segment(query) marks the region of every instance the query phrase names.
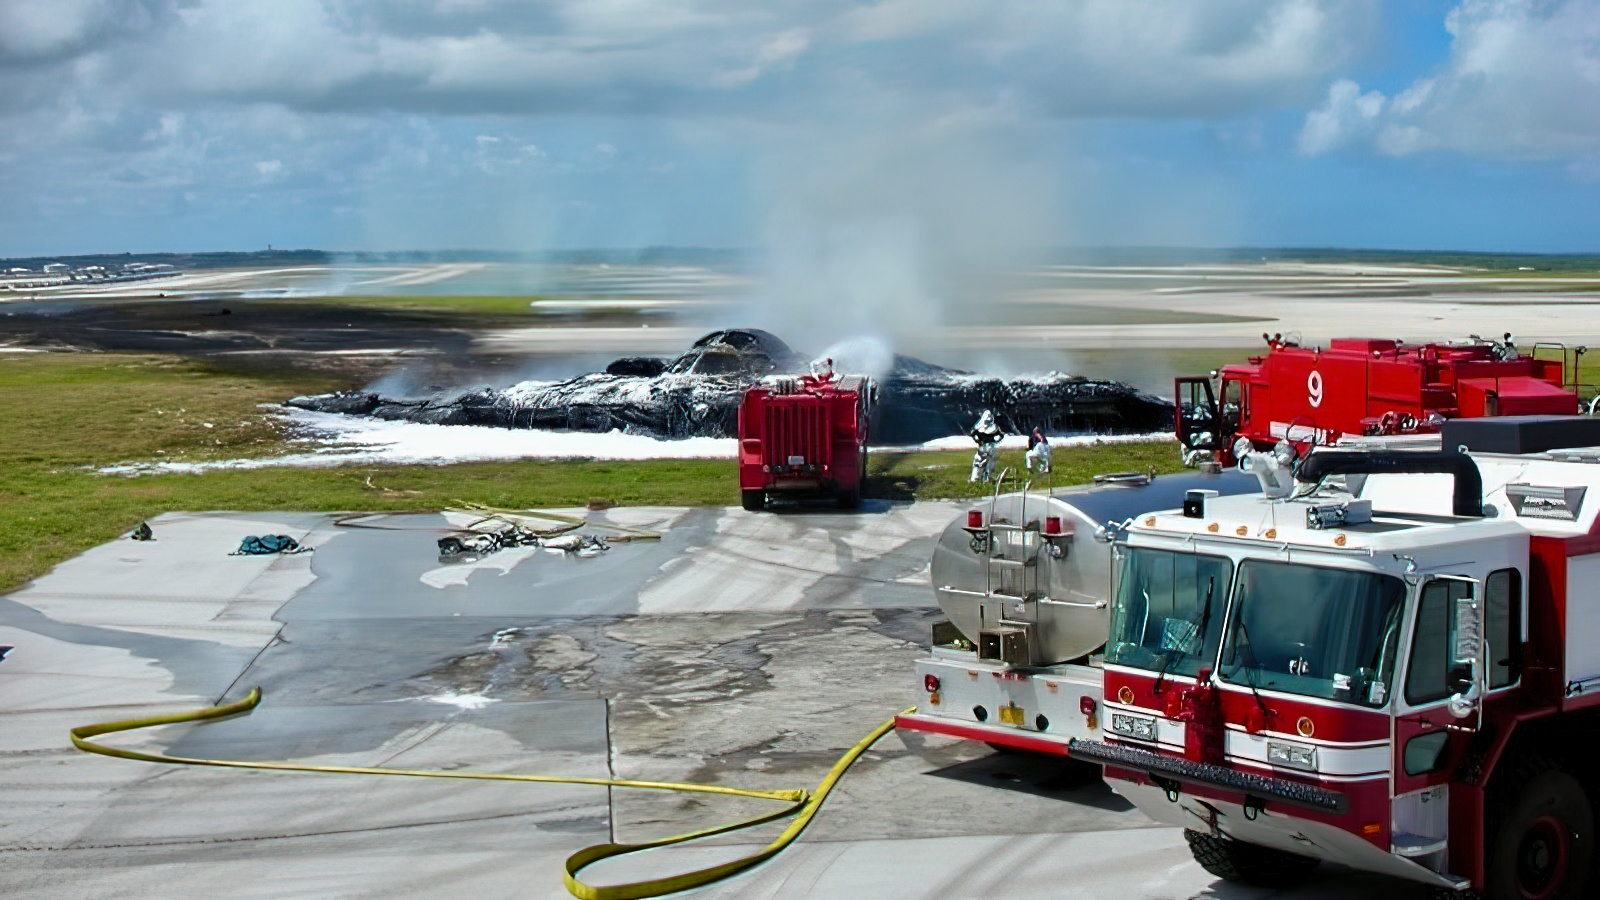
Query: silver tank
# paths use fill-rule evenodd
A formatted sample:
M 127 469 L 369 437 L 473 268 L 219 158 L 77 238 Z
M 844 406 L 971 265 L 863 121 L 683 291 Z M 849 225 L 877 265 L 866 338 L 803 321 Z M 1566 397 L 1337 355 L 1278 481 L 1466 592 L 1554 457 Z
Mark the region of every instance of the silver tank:
M 1259 491 L 1257 478 L 1233 472 L 1218 474 L 1184 474 L 1148 479 L 1137 478 L 1053 491 L 1004 494 L 976 503 L 972 508 L 983 512 L 982 528 L 969 528 L 967 512 L 960 513 L 943 531 L 934 550 L 929 572 L 939 605 L 957 631 L 979 648 L 979 656 L 1020 665 L 1047 665 L 1085 657 L 1103 646 L 1108 630 L 1111 545 L 1095 539 L 1097 530 L 1144 513 L 1181 507 L 1188 489 L 1209 489 L 1224 495 Z M 1017 635 L 1020 657 L 999 648 L 1000 634 Z M 1060 518 L 1059 536 L 1048 534 L 1047 518 Z

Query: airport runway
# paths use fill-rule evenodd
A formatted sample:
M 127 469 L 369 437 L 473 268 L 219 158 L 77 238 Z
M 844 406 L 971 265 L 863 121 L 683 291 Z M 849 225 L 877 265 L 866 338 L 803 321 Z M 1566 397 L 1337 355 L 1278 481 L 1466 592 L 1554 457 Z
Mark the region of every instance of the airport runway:
M 934 610 L 925 572 L 933 536 L 957 510 L 951 503 L 880 504 L 858 514 L 628 508 L 590 514 L 593 521 L 662 531 L 660 543 L 619 544 L 592 560 L 514 548 L 465 565 L 441 563 L 434 542 L 452 523 L 440 515 L 373 515 L 340 526 L 326 514 L 168 514 L 152 521 L 155 542 L 116 541 L 88 552 L 0 602 L 0 644 L 17 648 L 0 665 L 0 897 L 289 896 L 560 897 L 563 858 L 593 843 L 668 835 L 753 814 L 751 802 L 590 788 L 175 768 L 80 754 L 66 740 L 72 726 L 194 708 L 262 686 L 266 700 L 248 717 L 114 738 L 120 744 L 204 757 L 699 781 L 753 788 L 811 787 L 859 736 L 915 700 L 911 663 L 924 649 Z M 1191 861 L 1178 830 L 1156 826 L 1097 781 L 1074 781 L 1049 762 L 928 736 L 891 734 L 856 765 L 796 847 L 755 871 L 696 894 L 707 897 L 993 898 L 997 897 L 1244 898 L 1424 897 L 1426 891 L 1333 868 L 1298 892 L 1257 891 L 1215 881 Z M 770 839 L 781 826 L 598 866 L 587 874 L 602 883 L 667 874 L 726 860 Z M 295 557 L 228 556 L 246 534 L 287 533 L 317 549 Z
M 513 357 L 676 352 L 713 326 L 772 324 L 751 321 L 751 276 L 710 266 L 643 265 L 623 266 L 438 263 L 434 264 L 315 266 L 187 272 L 173 278 L 117 285 L 85 283 L 31 292 L 0 292 L 0 304 L 25 316 L 45 310 L 56 316 L 83 300 L 227 301 L 239 309 L 223 331 L 215 319 L 183 323 L 174 310 L 145 323 L 148 334 L 103 309 L 93 320 L 103 330 L 128 334 L 98 337 L 103 349 L 169 349 L 203 353 L 326 352 L 326 337 L 369 354 L 439 351 Z M 1460 340 L 1473 333 L 1493 338 L 1510 331 L 1524 348 L 1540 341 L 1600 345 L 1600 279 L 1590 274 L 1565 275 L 1373 264 L 1265 262 L 1254 263 L 1133 266 L 1047 266 L 1022 273 L 984 298 L 990 312 L 979 320 L 942 321 L 937 309 L 910 325 L 893 321 L 877 323 L 898 351 L 935 358 L 985 359 L 985 354 L 1059 354 L 1115 347 L 1124 350 L 1259 348 L 1263 331 L 1296 335 L 1309 344 L 1355 334 L 1422 340 Z M 274 307 L 271 322 L 254 321 L 255 304 L 277 299 L 369 295 L 535 294 L 566 299 L 538 304 L 543 312 L 521 327 L 469 327 L 456 331 L 390 314 L 361 328 L 316 321 L 304 307 Z M 32 320 L 0 330 L 39 345 L 75 342 L 70 332 Z M 653 313 L 624 323 L 587 321 L 605 313 Z M 272 339 L 253 341 L 252 328 Z

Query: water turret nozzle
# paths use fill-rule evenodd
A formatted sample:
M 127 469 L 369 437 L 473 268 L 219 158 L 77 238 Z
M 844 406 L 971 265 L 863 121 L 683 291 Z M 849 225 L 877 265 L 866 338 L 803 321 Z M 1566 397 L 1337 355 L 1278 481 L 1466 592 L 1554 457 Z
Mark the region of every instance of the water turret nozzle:
M 1240 471 L 1255 475 L 1260 483 L 1263 494 L 1270 499 L 1283 499 L 1292 495 L 1295 486 L 1294 471 L 1295 451 L 1288 441 L 1280 441 L 1271 453 L 1257 452 L 1249 439 L 1241 437 L 1234 445 L 1233 450 Z

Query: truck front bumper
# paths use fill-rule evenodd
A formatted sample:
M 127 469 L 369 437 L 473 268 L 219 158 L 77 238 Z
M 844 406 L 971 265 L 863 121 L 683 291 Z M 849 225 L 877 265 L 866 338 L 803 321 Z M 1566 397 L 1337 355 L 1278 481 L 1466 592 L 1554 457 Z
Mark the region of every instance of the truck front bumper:
M 1097 761 L 1105 765 L 1144 773 L 1159 785 L 1166 783 L 1168 791 L 1175 792 L 1179 784 L 1203 785 L 1243 794 L 1249 798 L 1280 803 L 1335 815 L 1343 815 L 1350 808 L 1347 796 L 1340 792 L 1291 780 L 1241 771 L 1223 766 L 1163 755 L 1148 750 L 1087 740 L 1069 741 L 1068 751 L 1079 758 Z

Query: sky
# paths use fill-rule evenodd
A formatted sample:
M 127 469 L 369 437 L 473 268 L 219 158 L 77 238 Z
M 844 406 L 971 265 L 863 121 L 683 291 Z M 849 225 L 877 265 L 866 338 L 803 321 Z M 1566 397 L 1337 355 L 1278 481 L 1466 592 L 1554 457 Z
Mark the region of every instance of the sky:
M 0 0 L 0 256 L 311 247 L 338 251 L 677 246 L 781 248 L 779 267 L 871 267 L 886 247 L 991 264 L 1021 246 L 1294 246 L 1556 252 L 1600 252 L 1600 0 L 904 0 L 753 3 L 737 0 Z

